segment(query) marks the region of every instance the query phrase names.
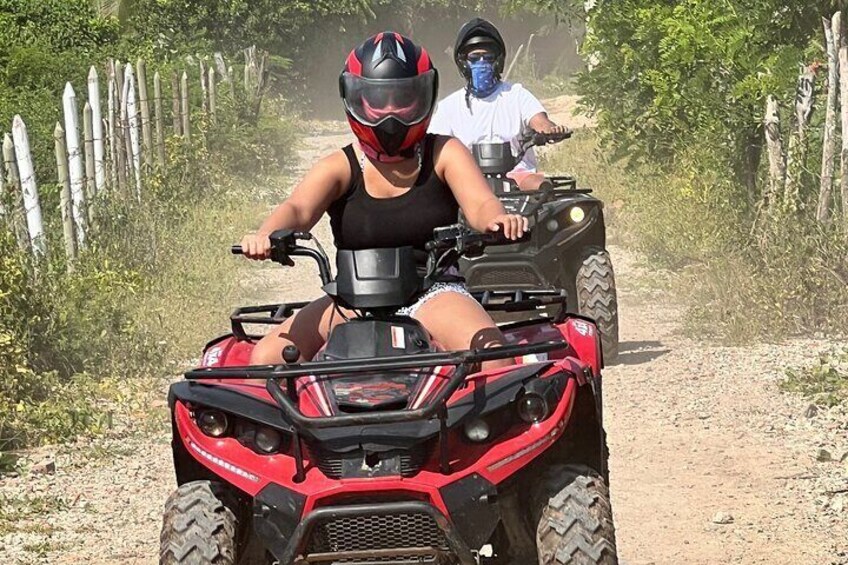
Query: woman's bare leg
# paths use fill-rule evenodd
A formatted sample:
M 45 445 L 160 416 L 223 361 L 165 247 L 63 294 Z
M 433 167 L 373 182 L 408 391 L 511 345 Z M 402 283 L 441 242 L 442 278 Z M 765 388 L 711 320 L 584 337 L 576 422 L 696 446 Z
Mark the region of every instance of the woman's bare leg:
M 547 180 L 544 174 L 527 171 L 514 171 L 507 174 L 507 177 L 515 181 L 519 189 L 523 191 L 535 191 L 540 189 L 545 181 Z
M 250 364 L 254 365 L 277 364 L 282 363 L 282 350 L 289 345 L 295 345 L 299 348 L 301 355 L 300 361 L 311 360 L 324 344 L 331 329 L 336 325 L 345 321 L 343 317 L 334 309 L 332 300 L 326 296 L 314 301 L 296 313 L 266 335 L 257 343 L 251 355 Z M 346 311 L 345 315 L 350 316 Z
M 504 345 L 504 337 L 489 315 L 474 298 L 455 292 L 444 292 L 433 297 L 420 307 L 415 316 L 437 341 L 449 350 L 462 350 L 470 348 L 477 349 Z M 500 368 L 514 364 L 512 358 L 482 363 L 484 369 Z

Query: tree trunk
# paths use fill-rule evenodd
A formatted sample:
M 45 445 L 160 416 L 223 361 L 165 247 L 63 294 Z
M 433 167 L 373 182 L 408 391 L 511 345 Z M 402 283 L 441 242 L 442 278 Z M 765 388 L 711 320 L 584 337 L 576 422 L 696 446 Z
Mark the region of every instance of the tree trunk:
M 764 191 L 761 204 L 761 209 L 768 210 L 773 208 L 785 184 L 786 172 L 786 165 L 780 127 L 780 121 L 777 100 L 772 96 L 768 96 L 767 100 L 766 113 L 764 119 L 764 126 L 769 164 L 769 179 L 768 188 Z
M 813 109 L 814 101 L 816 74 L 819 66 L 815 64 L 803 68 L 798 80 L 795 103 L 796 133 L 791 137 L 787 162 L 787 174 L 784 192 L 784 207 L 788 210 L 795 210 L 799 207 L 800 189 L 805 168 L 808 145 L 807 131 Z
M 840 77 L 842 145 L 841 150 L 841 204 L 844 224 L 848 227 L 848 30 L 846 24 L 848 17 L 841 18 L 839 41 L 839 71 Z
M 830 211 L 835 164 L 836 136 L 836 120 L 839 72 L 837 47 L 839 38 L 841 34 L 841 13 L 836 11 L 831 22 L 826 18 L 822 19 L 825 33 L 828 64 L 828 91 L 823 146 L 823 152 L 821 180 L 816 215 L 817 220 L 822 223 L 826 223 L 830 217 Z
M 743 158 L 738 173 L 741 182 L 745 186 L 749 209 L 755 209 L 757 205 L 758 193 L 757 187 L 758 181 L 757 175 L 761 161 L 763 145 L 762 141 L 763 129 L 761 125 L 748 131 L 743 139 Z

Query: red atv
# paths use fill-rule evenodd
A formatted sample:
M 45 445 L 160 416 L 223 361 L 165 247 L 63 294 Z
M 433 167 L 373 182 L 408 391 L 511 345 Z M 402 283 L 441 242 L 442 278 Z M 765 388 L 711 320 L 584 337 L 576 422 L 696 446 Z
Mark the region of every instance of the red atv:
M 272 235 L 272 260 L 291 266 L 293 257 L 306 256 L 317 261 L 325 292 L 340 306 L 358 312 L 360 316 L 336 327 L 314 361 L 298 363 L 299 351 L 290 345 L 284 352 L 285 363 L 277 366 L 246 366 L 257 337 L 246 332 L 248 324 L 278 324 L 306 303 L 241 308 L 232 315 L 232 333 L 211 342 L 204 351 L 202 365 L 171 386 L 169 394 L 173 428 L 173 455 L 179 488 L 167 499 L 161 536 L 161 564 L 233 564 L 237 563 L 324 564 L 611 564 L 617 563 L 613 520 L 607 483 L 607 449 L 602 421 L 600 340 L 593 321 L 566 313 L 564 291 L 483 292 L 476 297 L 488 311 L 551 311 L 552 304 L 560 307 L 555 317 L 503 325 L 507 345 L 483 350 L 443 351 L 415 319 L 394 315 L 465 256 L 479 255 L 485 246 L 502 243 L 493 235 L 476 234 L 459 225 L 436 230 L 429 246 L 426 274 L 419 272 L 412 248 L 338 251 L 338 277 L 332 281 L 329 261 L 322 249 L 303 245 L 312 235 L 283 230 Z M 481 361 L 514 359 L 509 368 L 480 371 Z

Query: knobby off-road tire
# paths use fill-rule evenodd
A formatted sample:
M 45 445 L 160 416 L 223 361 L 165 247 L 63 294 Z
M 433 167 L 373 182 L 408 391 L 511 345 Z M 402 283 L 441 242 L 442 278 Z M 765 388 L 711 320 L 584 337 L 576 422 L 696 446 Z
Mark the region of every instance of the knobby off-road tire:
M 608 488 L 602 477 L 589 467 L 580 465 L 555 466 L 546 473 L 539 491 L 542 498 L 552 492 L 547 501 L 541 500 L 542 510 L 536 532 L 536 539 L 539 565 L 618 565 L 614 525 Z
M 612 263 L 608 253 L 604 251 L 598 251 L 585 258 L 582 263 L 575 279 L 579 313 L 595 320 L 600 331 L 605 363 L 612 363 L 618 355 L 619 336 L 618 307 L 614 274 Z
M 167 499 L 160 538 L 160 565 L 236 565 L 237 521 L 233 511 L 224 504 L 215 485 L 209 481 L 194 481 L 182 485 Z

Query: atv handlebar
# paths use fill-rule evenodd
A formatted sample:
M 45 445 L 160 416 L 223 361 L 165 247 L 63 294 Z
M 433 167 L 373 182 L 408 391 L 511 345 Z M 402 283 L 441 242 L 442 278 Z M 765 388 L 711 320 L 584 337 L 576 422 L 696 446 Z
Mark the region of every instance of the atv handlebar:
M 525 232 L 524 236 L 515 240 L 511 240 L 505 237 L 502 232 L 492 233 L 482 233 L 476 232 L 461 224 L 455 224 L 434 229 L 432 241 L 425 243 L 425 250 L 429 254 L 434 265 L 439 264 L 438 252 L 452 250 L 459 256 L 480 252 L 484 247 L 492 245 L 506 245 L 526 241 L 529 237 L 529 232 Z M 294 266 L 293 256 L 305 256 L 313 258 L 318 264 L 322 282 L 326 285 L 333 280 L 329 259 L 319 244 L 318 249 L 296 245 L 297 240 L 307 241 L 315 239 L 310 233 L 287 230 L 277 230 L 270 235 L 271 249 L 270 260 L 286 266 Z M 242 245 L 232 245 L 230 250 L 233 255 L 243 255 L 244 251 Z
M 572 130 L 568 129 L 562 132 L 550 133 L 537 132 L 533 131 L 522 140 L 522 147 L 529 144 L 529 146 L 540 146 L 559 142 L 571 138 L 573 134 Z
M 507 245 L 525 241 L 529 238 L 529 231 L 520 238 L 513 240 L 506 238 L 503 232 L 483 233 L 473 231 L 461 224 L 453 225 L 434 229 L 434 239 L 425 245 L 425 251 L 432 252 L 441 250 L 454 249 L 460 254 L 464 254 L 469 251 L 476 251 L 490 245 Z
M 533 147 L 556 143 L 563 141 L 572 137 L 573 131 L 567 128 L 564 132 L 549 133 L 537 132 L 532 130 L 520 139 L 520 151 L 515 159 L 515 163 L 520 163 L 527 151 Z

